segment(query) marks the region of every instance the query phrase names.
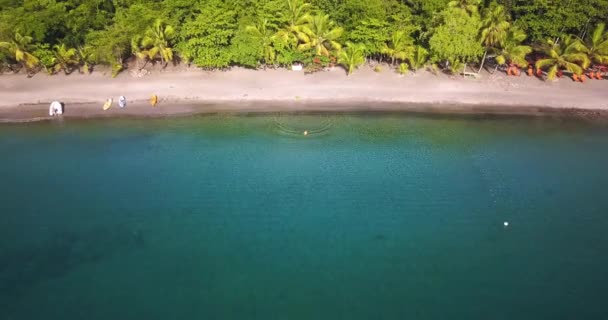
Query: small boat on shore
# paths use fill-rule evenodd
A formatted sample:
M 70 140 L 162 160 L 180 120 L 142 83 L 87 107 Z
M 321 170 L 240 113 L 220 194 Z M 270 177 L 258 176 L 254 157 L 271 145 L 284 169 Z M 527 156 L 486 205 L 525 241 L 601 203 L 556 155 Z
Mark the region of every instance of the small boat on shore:
M 49 114 L 50 116 L 61 115 L 63 114 L 63 105 L 58 101 L 53 101 L 50 105 L 49 110 Z
M 111 107 L 113 100 L 114 99 L 110 98 L 104 103 L 103 108 L 104 111 L 109 109 Z
M 124 96 L 120 96 L 119 99 L 118 104 L 120 108 L 124 108 L 126 106 L 127 102 L 126 97 Z

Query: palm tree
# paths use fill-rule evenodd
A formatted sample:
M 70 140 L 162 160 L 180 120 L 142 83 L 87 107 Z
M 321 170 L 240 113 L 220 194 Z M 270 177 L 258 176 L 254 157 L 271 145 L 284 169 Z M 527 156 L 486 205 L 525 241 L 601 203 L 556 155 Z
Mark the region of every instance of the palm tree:
M 409 69 L 409 65 L 406 63 L 400 63 L 397 69 L 397 70 L 399 74 L 404 75 L 408 73 Z
M 605 31 L 605 23 L 599 23 L 591 36 L 587 40 L 585 51 L 592 62 L 597 64 L 602 65 L 608 64 L 608 32 Z
M 150 59 L 149 57 L 149 53 L 146 49 L 142 49 L 142 36 L 140 35 L 135 35 L 131 40 L 131 51 L 133 55 L 137 58 L 138 65 L 139 65 L 139 61 L 144 61 L 144 62 L 143 66 L 139 67 L 139 70 L 144 69 Z
M 403 31 L 395 31 L 392 35 L 390 40 L 388 44 L 384 43 L 381 52 L 391 57 L 391 64 L 395 65 L 395 60 L 398 59 L 402 60 L 411 59 L 414 49 L 413 43 L 413 39 Z
M 276 53 L 272 44 L 275 37 L 274 25 L 266 18 L 260 18 L 256 25 L 248 26 L 246 27 L 246 31 L 250 33 L 261 45 L 261 52 L 260 52 L 265 64 L 273 64 L 275 59 Z
M 584 51 L 585 48 L 583 43 L 579 40 L 571 36 L 564 36 L 562 43 L 556 42 L 550 39 L 547 42 L 543 52 L 547 57 L 537 61 L 535 65 L 537 69 L 547 69 L 547 78 L 552 81 L 560 70 L 566 70 L 580 76 L 590 63 L 590 61 L 587 55 Z
M 410 64 L 413 70 L 415 71 L 425 66 L 425 65 L 428 61 L 429 52 L 422 46 L 419 45 L 414 48 L 413 53 L 410 60 Z
M 14 60 L 22 65 L 28 72 L 39 64 L 39 59 L 29 52 L 32 48 L 31 43 L 33 39 L 29 36 L 22 36 L 19 32 L 15 32 L 15 36 L 11 41 L 5 42 L 0 42 L 0 47 L 6 50 Z
M 462 71 L 466 73 L 466 63 L 464 63 L 458 59 L 456 58 L 448 58 L 447 63 L 447 68 L 451 74 L 456 74 Z
M 152 27 L 147 30 L 144 36 L 141 40 L 141 46 L 143 49 L 139 54 L 146 54 L 148 59 L 153 60 L 157 58 L 157 56 L 161 58 L 161 63 L 166 66 L 168 62 L 173 60 L 173 51 L 171 47 L 171 41 L 175 35 L 175 31 L 173 27 L 166 24 L 160 19 L 156 19 Z
M 468 14 L 473 14 L 478 12 L 478 6 L 480 5 L 481 1 L 482 0 L 453 0 L 448 3 L 448 6 L 454 8 L 459 8 L 465 10 Z
M 336 40 L 343 34 L 344 30 L 340 27 L 336 27 L 334 22 L 329 19 L 329 15 L 317 15 L 307 17 L 307 23 L 303 25 L 298 33 L 298 37 L 302 43 L 297 48 L 302 51 L 313 50 L 317 56 L 318 55 L 329 56 L 331 50 L 340 50 L 341 46 Z
M 278 31 L 275 38 L 291 46 L 297 45 L 299 37 L 298 35 L 301 31 L 302 28 L 310 18 L 309 10 L 310 12 L 311 5 L 300 0 L 287 0 L 287 10 L 279 15 L 286 24 L 283 28 Z
M 485 50 L 478 73 L 482 70 L 488 51 L 493 48 L 497 48 L 503 45 L 507 32 L 510 26 L 509 19 L 503 5 L 494 5 L 484 10 L 484 15 L 481 27 L 481 43 L 485 46 Z
M 365 46 L 362 44 L 356 44 L 348 42 L 345 44 L 347 45 L 345 49 L 340 51 L 338 55 L 338 63 L 344 66 L 347 70 L 347 74 L 350 75 L 354 70 L 356 68 L 365 62 Z
M 531 47 L 526 45 L 521 44 L 527 37 L 525 33 L 520 29 L 516 27 L 512 27 L 507 33 L 504 39 L 501 49 L 497 50 L 496 62 L 500 65 L 510 64 L 509 65 L 513 64 L 520 67 L 528 65 L 528 63 L 525 57 L 533 51 Z
M 57 72 L 63 70 L 65 74 L 71 73 L 73 66 L 79 64 L 78 56 L 76 50 L 73 48 L 67 48 L 64 43 L 60 45 L 55 45 L 53 46 L 55 58 L 55 63 L 54 71 Z
M 91 46 L 86 46 L 82 47 L 79 47 L 76 52 L 78 56 L 78 59 L 82 65 L 83 69 L 82 72 L 87 73 L 87 74 L 91 72 L 91 69 L 97 58 L 97 56 L 95 52 Z

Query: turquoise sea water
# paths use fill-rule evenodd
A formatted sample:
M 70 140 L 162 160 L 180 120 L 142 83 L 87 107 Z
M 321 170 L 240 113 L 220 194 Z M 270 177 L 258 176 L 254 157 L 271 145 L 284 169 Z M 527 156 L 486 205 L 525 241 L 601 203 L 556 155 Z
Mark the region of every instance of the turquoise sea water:
M 536 319 L 608 319 L 608 126 L 558 119 L 431 117 L 396 115 L 280 115 L 246 116 L 213 115 L 182 119 L 79 121 L 0 126 L 0 319 Z

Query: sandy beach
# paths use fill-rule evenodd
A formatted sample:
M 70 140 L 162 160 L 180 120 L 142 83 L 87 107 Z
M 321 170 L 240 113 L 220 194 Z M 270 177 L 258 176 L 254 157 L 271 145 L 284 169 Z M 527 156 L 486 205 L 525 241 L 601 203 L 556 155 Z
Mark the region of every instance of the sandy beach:
M 589 81 L 583 84 L 564 78 L 554 82 L 546 82 L 532 76 L 508 77 L 501 73 L 482 73 L 481 79 L 466 79 L 421 71 L 402 76 L 386 68 L 381 72 L 375 72 L 369 67 L 362 67 L 349 77 L 341 68 L 309 74 L 282 69 L 258 71 L 236 68 L 226 71 L 207 71 L 182 66 L 164 69 L 152 68 L 144 75 L 133 70 L 123 72 L 116 78 L 111 78 L 107 71 L 100 70 L 88 75 L 75 73 L 68 75 L 59 74 L 51 76 L 40 73 L 31 78 L 21 74 L 0 74 L 0 121 L 7 122 L 40 120 L 48 119 L 48 104 L 57 99 L 65 104 L 65 117 L 161 116 L 216 112 L 334 111 L 414 111 L 433 112 L 521 114 L 578 113 L 601 115 L 608 113 L 608 81 Z M 103 102 L 110 97 L 117 99 L 121 94 L 128 98 L 128 107 L 122 110 L 115 105 L 108 111 L 102 111 Z M 158 95 L 160 101 L 156 107 L 149 106 L 147 99 L 154 94 Z

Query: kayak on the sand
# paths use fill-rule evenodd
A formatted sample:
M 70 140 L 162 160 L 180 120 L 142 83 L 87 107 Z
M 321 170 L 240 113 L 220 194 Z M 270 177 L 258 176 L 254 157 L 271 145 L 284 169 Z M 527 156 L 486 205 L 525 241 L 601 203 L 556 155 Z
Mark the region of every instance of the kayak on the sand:
M 103 108 L 104 111 L 109 109 L 111 107 L 113 100 L 114 99 L 110 98 L 104 103 Z

